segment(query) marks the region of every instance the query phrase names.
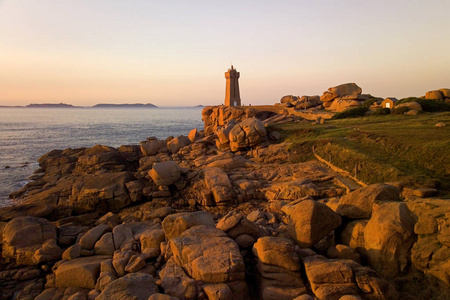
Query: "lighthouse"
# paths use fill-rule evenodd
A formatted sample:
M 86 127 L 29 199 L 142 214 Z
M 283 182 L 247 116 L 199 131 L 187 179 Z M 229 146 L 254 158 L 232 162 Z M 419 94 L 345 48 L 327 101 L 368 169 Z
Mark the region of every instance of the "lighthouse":
M 241 102 L 239 89 L 239 85 L 238 80 L 240 76 L 240 73 L 236 71 L 237 70 L 233 68 L 233 64 L 230 69 L 226 72 L 225 73 L 226 82 L 225 103 L 226 106 L 241 106 Z

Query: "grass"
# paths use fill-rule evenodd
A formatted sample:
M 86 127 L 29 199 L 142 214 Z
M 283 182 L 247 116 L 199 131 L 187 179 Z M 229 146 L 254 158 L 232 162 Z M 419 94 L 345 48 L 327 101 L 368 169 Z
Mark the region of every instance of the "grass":
M 307 123 L 286 124 L 275 126 L 276 130 L 280 131 L 284 140 L 292 143 L 291 148 L 296 154 L 294 158 L 298 161 L 306 161 L 314 158 L 311 147 L 315 145 L 316 153 L 330 161 L 335 165 L 354 174 L 357 167 L 356 177 L 360 180 L 369 184 L 380 182 L 399 181 L 410 187 L 435 187 L 441 190 L 445 197 L 450 196 L 450 111 L 441 113 L 426 113 L 415 116 L 393 115 L 370 116 L 358 118 L 330 120 L 323 125 Z M 448 126 L 439 128 L 434 125 L 439 122 L 443 122 Z

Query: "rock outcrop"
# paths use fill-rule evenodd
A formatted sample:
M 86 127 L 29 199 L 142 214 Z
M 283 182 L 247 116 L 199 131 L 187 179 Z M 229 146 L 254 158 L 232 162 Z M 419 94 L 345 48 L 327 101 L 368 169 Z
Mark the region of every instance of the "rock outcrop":
M 321 109 L 323 108 L 322 103 L 322 102 L 319 95 L 311 96 L 304 96 L 300 97 L 296 96 L 288 95 L 287 96 L 283 96 L 280 101 L 280 103 L 289 108 L 290 107 L 294 107 L 296 111 L 297 110 L 302 110 L 307 111 L 305 110 Z
M 229 135 L 230 145 L 231 151 L 237 151 L 242 149 L 251 148 L 265 141 L 267 134 L 264 126 L 260 120 L 253 117 L 254 118 L 249 118 L 235 125 L 230 131 Z
M 54 150 L 39 158 L 41 168 L 24 188 L 13 194 L 22 203 L 10 208 L 0 208 L 0 230 L 2 234 L 0 284 L 5 299 L 321 299 L 410 299 L 412 278 L 421 284 L 421 298 L 444 294 L 450 285 L 450 227 L 447 201 L 433 198 L 437 191 L 428 189 L 404 190 L 400 197 L 400 184 L 376 184 L 354 190 L 342 186 L 342 177 L 318 161 L 298 163 L 289 142 L 270 144 L 282 137 L 269 125 L 284 122 L 294 122 L 300 110 L 315 110 L 321 107 L 350 107 L 369 99 L 356 84 L 347 84 L 329 89 L 323 96 L 286 97 L 271 112 L 256 108 L 210 107 L 204 109 L 205 131 L 192 130 L 189 135 L 161 140 L 151 137 L 137 145 L 127 145 L 116 148 L 99 145 L 89 148 Z M 284 115 L 276 114 L 276 110 L 284 110 Z M 445 100 L 447 91 L 440 91 Z
M 323 103 L 323 106 L 325 109 L 337 112 L 341 112 L 349 108 L 361 106 L 363 102 L 374 97 L 370 95 L 362 94 L 362 90 L 359 86 L 354 83 L 347 83 L 338 86 L 329 88 L 328 90 L 324 92 L 320 99 Z
M 450 89 L 445 88 L 441 88 L 443 89 L 435 90 L 427 92 L 424 98 L 428 100 L 439 100 L 447 102 L 450 102 Z
M 433 198 L 431 199 L 417 199 L 407 202 L 408 208 L 418 216 L 418 220 L 414 227 L 414 232 L 417 236 L 417 240 L 411 249 L 411 262 L 416 268 L 424 273 L 431 284 L 439 287 L 444 291 L 449 292 L 450 280 L 450 267 L 449 263 L 450 259 L 450 206 L 447 200 Z
M 246 299 L 248 296 L 245 280 L 245 268 L 244 261 L 240 253 L 238 245 L 222 231 L 208 226 L 194 226 L 183 233 L 179 236 L 174 238 L 169 241 L 169 246 L 173 254 L 173 259 L 175 263 L 183 269 L 190 278 L 208 285 L 215 285 L 215 288 L 224 289 L 224 293 L 231 295 L 233 299 Z

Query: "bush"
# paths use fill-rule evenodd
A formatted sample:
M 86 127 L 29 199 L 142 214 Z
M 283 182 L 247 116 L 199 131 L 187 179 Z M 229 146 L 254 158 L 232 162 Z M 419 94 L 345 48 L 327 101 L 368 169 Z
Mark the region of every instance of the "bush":
M 398 104 L 413 102 L 417 102 L 422 106 L 422 110 L 428 112 L 449 111 L 450 111 L 450 103 L 445 103 L 444 101 L 440 100 L 431 100 L 413 97 L 409 97 L 400 100 L 395 103 L 395 106 L 400 105 Z
M 361 106 L 359 107 L 351 108 L 339 113 L 337 113 L 333 116 L 333 120 L 334 119 L 352 118 L 355 117 L 364 116 L 365 114 L 369 109 L 368 107 Z
M 366 100 L 363 102 L 363 106 L 365 107 L 368 107 L 369 108 L 372 104 L 376 102 L 376 98 L 372 98 L 370 99 Z
M 421 99 L 420 103 L 423 111 L 431 112 L 444 111 L 450 111 L 450 103 L 446 103 L 442 101 L 436 100 L 429 100 Z
M 392 111 L 388 108 L 382 108 L 378 109 L 372 112 L 372 115 L 378 116 L 383 115 L 389 115 L 391 112 Z
M 409 108 L 407 107 L 402 107 L 396 108 L 394 107 L 391 112 L 391 114 L 398 115 L 403 114 L 409 111 Z
M 394 103 L 394 106 L 396 106 L 400 104 L 412 102 L 420 102 L 418 101 L 423 100 L 422 98 L 410 97 L 406 97 L 408 98 L 404 98 Z

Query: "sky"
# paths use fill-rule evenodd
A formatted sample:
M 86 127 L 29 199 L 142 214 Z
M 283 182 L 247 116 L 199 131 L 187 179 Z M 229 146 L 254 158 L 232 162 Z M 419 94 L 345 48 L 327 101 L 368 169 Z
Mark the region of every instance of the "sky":
M 243 105 L 274 104 L 284 95 L 320 95 L 330 87 L 349 82 L 356 82 L 367 93 L 380 97 L 393 97 L 421 96 L 431 89 L 450 88 L 450 0 L 368 1 L 354 0 L 328 1 L 314 0 L 279 1 L 190 0 L 182 1 L 126 0 L 0 0 L 0 105 L 26 105 L 30 103 L 67 103 L 84 106 L 100 103 L 152 103 L 159 106 L 212 105 L 224 103 L 225 73 L 232 63 L 240 73 L 240 92 Z

